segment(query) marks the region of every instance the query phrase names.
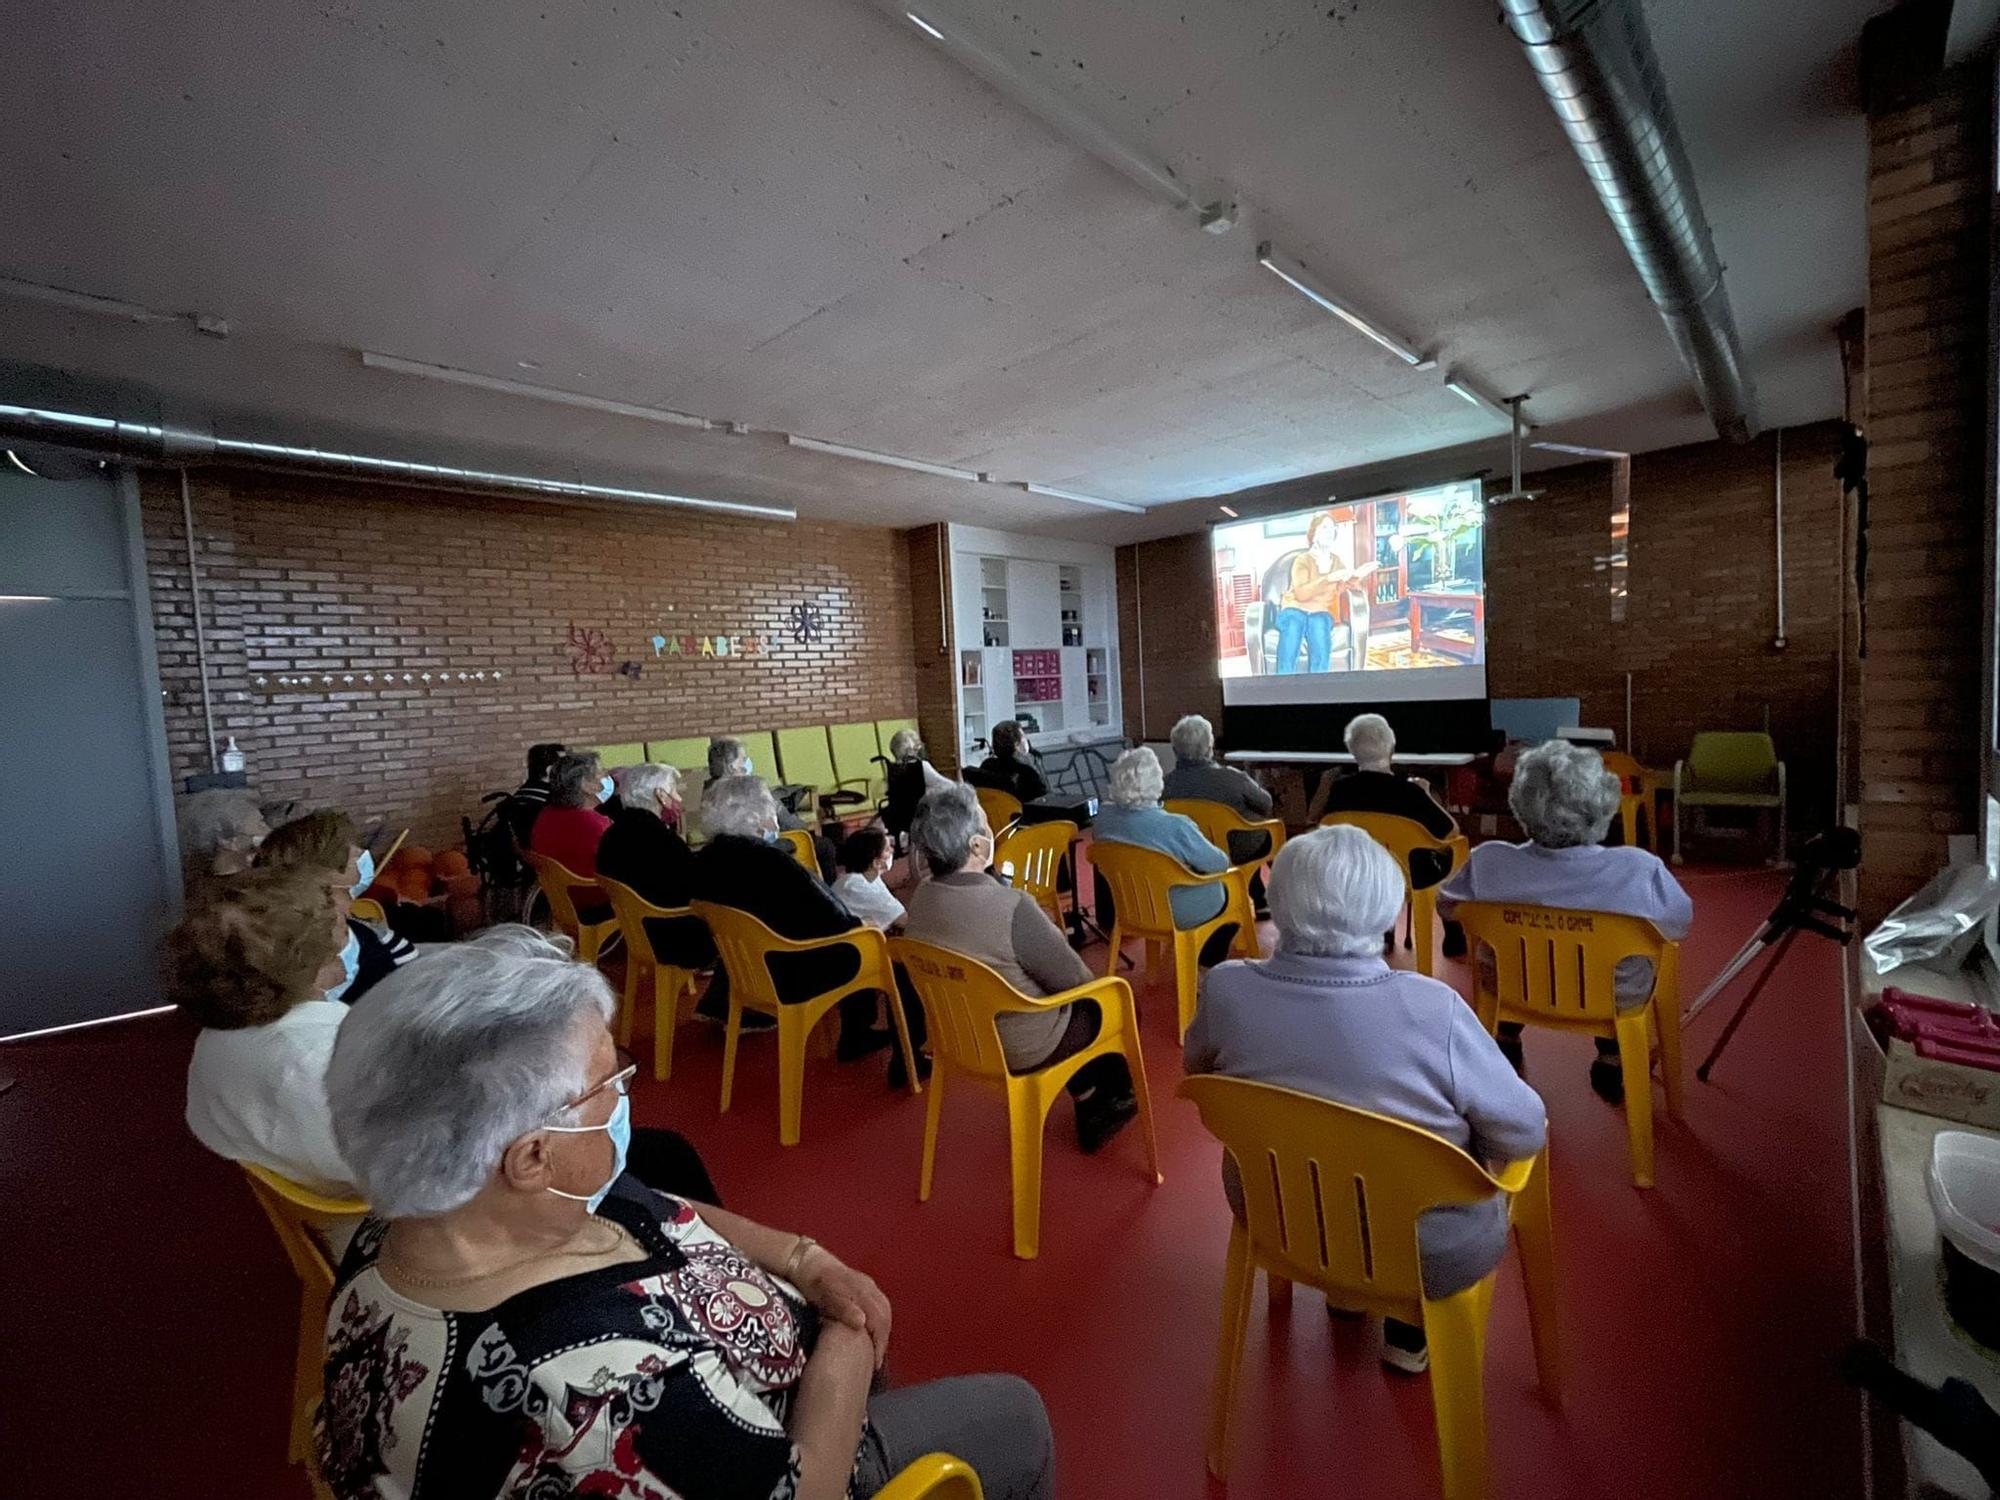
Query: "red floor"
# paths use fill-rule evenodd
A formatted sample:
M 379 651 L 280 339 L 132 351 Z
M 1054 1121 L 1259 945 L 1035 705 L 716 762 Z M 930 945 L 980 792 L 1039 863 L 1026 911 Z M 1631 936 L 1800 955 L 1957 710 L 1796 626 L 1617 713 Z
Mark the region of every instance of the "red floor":
M 1587 1091 L 1588 1043 L 1529 1036 L 1529 1074 L 1551 1108 L 1567 1378 L 1560 1414 L 1536 1393 L 1518 1279 L 1502 1267 L 1486 1390 L 1498 1494 L 1560 1499 L 1859 1494 L 1858 1408 L 1832 1371 L 1852 1322 L 1837 958 L 1830 945 L 1800 943 L 1709 1086 L 1689 1083 L 1690 1119 L 1659 1124 L 1658 1189 L 1631 1188 L 1622 1120 Z M 803 1146 L 776 1146 L 775 1074 L 767 1044 L 747 1043 L 733 1112 L 715 1115 L 720 1036 L 697 1026 L 681 1033 L 675 1080 L 638 1091 L 637 1118 L 694 1136 L 732 1207 L 815 1235 L 878 1277 L 897 1305 L 891 1373 L 900 1382 L 984 1367 L 1014 1370 L 1037 1384 L 1052 1411 L 1068 1500 L 1179 1500 L 1224 1493 L 1205 1479 L 1202 1449 L 1227 1220 L 1217 1184 L 1219 1152 L 1173 1089 L 1180 1076 L 1168 994 L 1141 993 L 1167 1182 L 1150 1186 L 1134 1132 L 1092 1160 L 1074 1151 L 1064 1110 L 1051 1120 L 1041 1260 L 1024 1264 L 1009 1255 L 1004 1118 L 997 1098 L 966 1087 L 948 1099 L 934 1201 L 915 1202 L 923 1101 L 886 1094 L 878 1066 L 818 1064 L 809 1072 Z M 0 1236 L 0 1440 L 7 1495 L 272 1500 L 307 1494 L 282 1457 L 296 1284 L 237 1174 L 193 1145 L 179 1119 L 186 1040 L 171 1025 L 149 1021 L 1 1053 L 1 1191 L 10 1210 Z M 1287 1319 L 1253 1314 L 1232 1493 L 1245 1498 L 1436 1496 L 1438 1479 L 1427 1384 L 1381 1371 L 1362 1325 L 1331 1325 L 1315 1298 L 1298 1296 Z M 1761 873 L 1691 872 L 1698 922 L 1682 963 L 1689 994 L 1722 964 L 1776 897 L 1777 880 Z M 1719 1029 L 1726 1004 L 1706 1014 L 1689 1035 L 1690 1069 Z

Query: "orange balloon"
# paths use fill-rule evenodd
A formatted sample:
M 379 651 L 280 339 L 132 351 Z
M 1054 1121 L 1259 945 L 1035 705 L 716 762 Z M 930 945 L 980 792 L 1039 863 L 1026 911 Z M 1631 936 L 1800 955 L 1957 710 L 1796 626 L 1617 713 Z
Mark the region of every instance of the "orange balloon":
M 393 868 L 429 867 L 433 862 L 433 853 L 428 849 L 417 845 L 406 843 L 391 863 Z
M 455 876 L 464 876 L 470 872 L 469 861 L 464 853 L 458 850 L 448 850 L 437 854 L 432 867 L 434 872 L 440 879 L 449 879 Z
M 431 872 L 427 869 L 406 871 L 399 877 L 398 886 L 404 899 L 420 903 L 427 900 L 431 894 L 432 880 Z

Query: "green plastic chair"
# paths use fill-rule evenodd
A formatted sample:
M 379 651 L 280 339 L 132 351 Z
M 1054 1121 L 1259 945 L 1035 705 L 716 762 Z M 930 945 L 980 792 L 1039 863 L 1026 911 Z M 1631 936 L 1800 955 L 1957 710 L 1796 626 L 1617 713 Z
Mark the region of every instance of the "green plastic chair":
M 753 773 L 775 788 L 785 780 L 781 775 L 774 735 L 769 731 L 737 732 L 732 736 L 740 741 L 751 760 Z
M 843 807 L 851 812 L 863 804 L 866 793 L 866 781 L 844 785 L 838 780 L 826 726 L 781 729 L 775 735 L 779 770 L 784 783 L 811 787 L 822 820 L 838 818 Z
M 1674 767 L 1673 863 L 1683 864 L 1682 835 L 1684 812 L 1700 815 L 1713 808 L 1749 809 L 1760 813 L 1775 811 L 1776 844 L 1771 862 L 1783 860 L 1787 844 L 1786 769 L 1769 734 L 1759 732 L 1705 732 L 1695 735 L 1688 756 Z
M 608 771 L 647 762 L 647 746 L 643 741 L 583 748 L 588 753 L 596 753 L 604 769 Z
M 875 724 L 864 722 L 828 726 L 828 733 L 837 785 L 858 787 L 863 790 L 868 808 L 877 807 L 886 797 L 886 783 L 877 757 L 882 754 Z
M 676 767 L 685 773 L 706 774 L 708 740 L 705 735 L 648 741 L 648 757 L 653 762 Z
M 886 759 L 890 757 L 890 747 L 893 737 L 905 728 L 914 732 L 920 730 L 917 721 L 912 718 L 879 720 L 875 722 L 878 744 L 878 753 Z

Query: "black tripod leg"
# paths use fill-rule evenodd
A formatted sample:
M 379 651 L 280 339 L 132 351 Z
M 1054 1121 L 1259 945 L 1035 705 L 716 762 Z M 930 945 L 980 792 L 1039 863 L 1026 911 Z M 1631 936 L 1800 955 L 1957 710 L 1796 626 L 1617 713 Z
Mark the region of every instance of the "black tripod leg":
M 1792 942 L 1798 934 L 1798 928 L 1790 928 L 1772 951 L 1735 1014 L 1729 1020 L 1714 1046 L 1695 1072 L 1699 1081 L 1706 1083 L 1713 1067 L 1743 1022 L 1764 987 L 1779 967 Z

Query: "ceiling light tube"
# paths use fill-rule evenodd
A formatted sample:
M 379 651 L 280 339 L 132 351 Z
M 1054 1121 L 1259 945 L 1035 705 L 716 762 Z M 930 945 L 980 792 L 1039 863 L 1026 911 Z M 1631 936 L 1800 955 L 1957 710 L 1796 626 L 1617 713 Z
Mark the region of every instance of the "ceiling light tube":
M 1020 482 L 1019 487 L 1027 492 L 1121 513 L 1144 515 L 1146 510 L 1143 506 L 1116 501 L 1033 482 Z
M 1298 262 L 1276 250 L 1267 240 L 1257 247 L 1257 262 L 1312 301 L 1415 369 L 1428 370 L 1436 366 L 1435 358 L 1416 349 L 1411 342 L 1384 331 L 1379 324 L 1356 309 L 1351 303 L 1327 290 Z
M 1537 441 L 1528 445 L 1539 450 L 1589 458 L 1612 459 L 1622 459 L 1631 457 L 1628 451 L 1548 441 Z
M 365 350 L 359 354 L 364 367 L 548 402 L 554 404 L 706 431 L 720 425 L 707 418 L 682 412 L 603 398 Z
M 1514 419 L 1514 413 L 1506 403 L 1489 396 L 1472 385 L 1466 377 L 1454 371 L 1446 379 L 1445 388 L 1461 399 L 1511 425 Z
M 116 299 L 15 278 L 0 277 L 0 296 L 80 312 L 118 318 L 141 324 L 167 324 L 185 321 L 183 316 Z
M 958 480 L 977 482 L 981 477 L 977 472 L 931 462 L 788 433 L 785 440 L 791 446 L 876 464 Z
M 1195 203 L 1190 188 L 1173 171 L 1121 137 L 1055 87 L 1007 60 L 1001 48 L 987 44 L 956 18 L 950 19 L 948 32 L 906 7 L 907 0 L 877 0 L 878 7 L 891 15 L 918 25 L 945 53 L 1018 106 L 1037 116 L 1059 135 L 1064 136 L 1151 193 L 1177 208 L 1189 208 Z

